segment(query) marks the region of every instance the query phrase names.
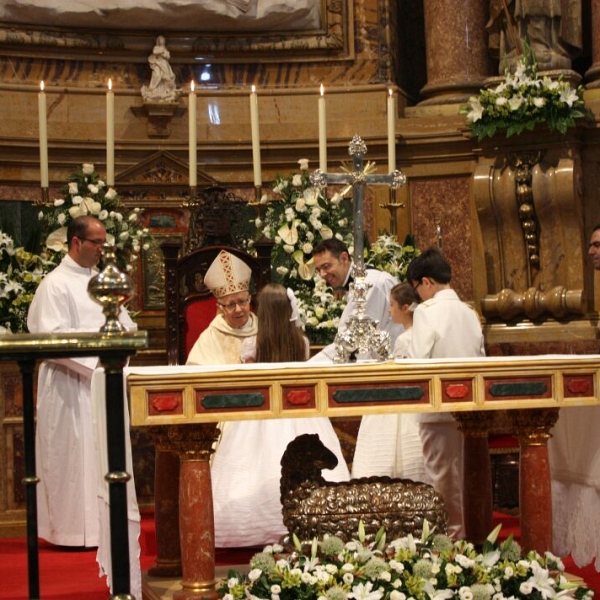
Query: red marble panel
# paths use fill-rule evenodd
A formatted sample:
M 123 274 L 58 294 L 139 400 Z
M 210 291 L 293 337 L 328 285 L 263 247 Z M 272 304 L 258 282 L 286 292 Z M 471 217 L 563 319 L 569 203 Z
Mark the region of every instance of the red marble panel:
M 183 414 L 183 399 L 181 391 L 149 391 L 147 396 L 148 408 L 148 412 L 149 416 L 168 415 L 179 415 Z
M 473 402 L 473 389 L 472 380 L 468 379 L 466 380 L 458 381 L 454 380 L 448 381 L 442 381 L 442 402 L 456 402 L 460 401 L 469 402 Z
M 438 245 L 438 224 L 440 229 L 442 248 L 452 268 L 452 285 L 463 300 L 470 300 L 473 296 L 473 277 L 471 251 L 470 178 L 466 177 L 450 177 L 410 182 L 410 196 L 412 225 L 416 246 L 421 250 Z
M 594 379 L 592 374 L 584 375 L 577 374 L 579 375 L 565 375 L 563 379 L 564 381 L 564 391 L 563 391 L 565 398 L 583 396 L 590 396 L 594 395 Z
M 316 394 L 315 385 L 311 385 L 309 386 L 282 386 L 283 409 L 313 408 L 316 408 Z

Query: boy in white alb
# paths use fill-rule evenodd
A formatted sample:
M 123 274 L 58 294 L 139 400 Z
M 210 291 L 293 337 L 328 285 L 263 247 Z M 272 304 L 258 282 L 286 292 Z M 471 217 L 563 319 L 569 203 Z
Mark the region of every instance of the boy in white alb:
M 438 248 L 430 248 L 414 259 L 408 267 L 407 277 L 422 301 L 414 311 L 412 339 L 408 352 L 408 358 L 453 358 L 485 356 L 484 339 L 478 315 L 470 306 L 462 302 L 450 285 L 451 267 Z M 449 413 L 420 414 L 420 433 L 423 444 L 424 461 L 427 480 L 444 498 L 449 518 L 449 534 L 457 540 L 465 535 L 462 503 L 463 439 L 455 421 Z

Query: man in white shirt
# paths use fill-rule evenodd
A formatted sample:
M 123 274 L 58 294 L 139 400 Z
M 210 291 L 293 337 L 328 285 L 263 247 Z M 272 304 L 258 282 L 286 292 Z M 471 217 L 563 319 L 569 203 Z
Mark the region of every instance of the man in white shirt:
M 411 282 L 422 301 L 415 309 L 413 316 L 413 332 L 408 354 L 410 358 L 453 358 L 485 356 L 484 339 L 478 315 L 470 306 L 462 302 L 450 285 L 451 268 L 439 248 L 429 248 L 411 262 L 407 271 L 407 280 Z M 446 413 L 420 415 L 420 433 L 423 445 L 425 471 L 427 480 L 444 498 L 449 517 L 449 534 L 456 539 L 462 538 L 465 534 L 462 504 L 463 438 L 452 416 Z
M 391 274 L 375 269 L 366 269 L 366 282 L 369 287 L 367 294 L 365 306 L 365 314 L 378 323 L 378 328 L 390 334 L 391 347 L 393 347 L 396 339 L 403 329 L 400 325 L 394 324 L 389 313 L 390 291 L 398 282 Z M 344 243 L 334 238 L 321 241 L 314 249 L 312 253 L 316 270 L 334 290 L 339 289 L 347 290 L 351 280 L 352 262 L 348 249 Z M 339 331 L 344 331 L 350 317 L 355 311 L 356 305 L 351 297 L 348 302 L 341 316 L 338 328 Z M 331 357 L 332 353 L 329 347 L 321 351 Z M 319 360 L 317 355 L 313 360 Z

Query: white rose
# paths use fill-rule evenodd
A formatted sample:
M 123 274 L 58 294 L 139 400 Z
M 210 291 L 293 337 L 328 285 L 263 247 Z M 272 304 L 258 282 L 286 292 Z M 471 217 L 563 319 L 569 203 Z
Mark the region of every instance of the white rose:
M 134 212 L 130 214 L 128 218 L 129 222 L 133 222 L 137 221 L 138 217 L 138 214 Z
M 119 234 L 119 239 L 122 241 L 126 241 L 129 237 L 129 233 L 128 231 L 124 231 Z
M 94 170 L 94 165 L 90 163 L 83 163 L 82 167 L 82 171 L 84 175 L 89 175 L 93 174 Z
M 84 215 L 88 213 L 83 211 L 81 207 L 79 206 L 73 206 L 69 208 L 69 214 L 73 219 L 81 215 Z
M 262 569 L 255 569 L 257 568 L 253 569 L 248 573 L 248 577 L 249 581 L 253 583 L 255 581 L 259 578 L 262 573 Z
M 98 180 L 97 184 L 98 188 L 102 188 L 106 186 L 106 183 L 102 180 Z
M 53 205 L 56 207 L 58 207 L 64 204 L 64 199 L 55 199 Z
M 117 193 L 115 189 L 114 188 L 110 188 L 106 191 L 105 196 L 106 200 L 110 200 L 114 199 L 117 195 Z
M 284 244 L 283 247 L 284 251 L 289 254 L 293 253 L 294 251 L 294 246 L 288 245 L 289 244 Z
M 299 159 L 298 162 L 300 169 L 304 171 L 308 170 L 309 166 L 309 160 L 305 158 L 301 159 Z
M 302 249 L 305 254 L 309 254 L 312 252 L 313 248 L 312 244 L 308 243 L 303 244 Z
M 68 187 L 68 191 L 70 195 L 77 195 L 78 193 L 78 186 L 77 182 L 69 182 Z
M 294 174 L 292 178 L 292 184 L 294 187 L 298 187 L 302 185 L 302 176 L 299 174 Z
M 90 192 L 94 195 L 98 193 L 98 186 L 93 184 L 89 184 L 88 187 L 89 192 Z
M 106 220 L 106 219 L 108 216 L 108 211 L 106 210 L 101 210 L 101 211 L 98 216 L 99 219 L 102 220 Z
M 58 222 L 61 226 L 64 225 L 64 224 L 66 220 L 66 215 L 63 213 L 62 213 L 58 215 L 57 220 Z
M 73 205 L 79 205 L 83 200 L 83 198 L 79 195 L 77 195 L 73 197 L 72 200 Z
M 297 199 L 295 206 L 296 211 L 299 212 L 304 212 L 306 209 L 306 204 L 305 199 L 301 197 Z
M 283 266 L 278 266 L 280 267 L 277 267 L 276 271 L 278 274 L 283 276 L 287 274 L 289 270 L 288 268 Z

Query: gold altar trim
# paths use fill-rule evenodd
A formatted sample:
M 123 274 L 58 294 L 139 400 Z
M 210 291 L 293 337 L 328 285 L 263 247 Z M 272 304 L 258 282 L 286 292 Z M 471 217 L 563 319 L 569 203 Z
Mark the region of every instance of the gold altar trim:
M 405 360 L 374 364 L 327 365 L 311 363 L 239 365 L 224 367 L 136 367 L 127 370 L 127 384 L 131 400 L 132 426 L 187 424 L 237 420 L 322 416 L 333 417 L 405 412 L 426 413 L 561 407 L 599 404 L 600 355 L 549 355 L 545 356 L 449 360 Z

